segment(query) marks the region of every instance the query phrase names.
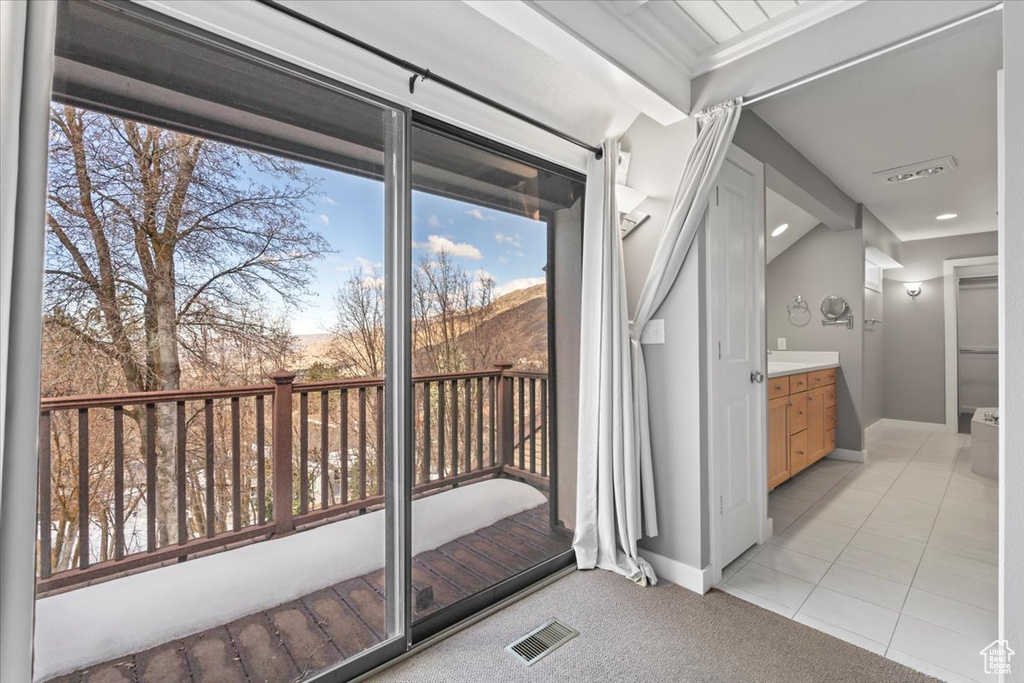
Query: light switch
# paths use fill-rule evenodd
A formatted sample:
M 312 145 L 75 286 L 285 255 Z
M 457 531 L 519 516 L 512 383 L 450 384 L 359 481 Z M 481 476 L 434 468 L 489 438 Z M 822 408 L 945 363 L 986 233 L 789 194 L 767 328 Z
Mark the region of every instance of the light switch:
M 645 326 L 641 334 L 641 344 L 664 344 L 665 340 L 664 319 L 651 319 Z
M 779 337 L 777 340 L 777 350 L 786 350 L 787 342 L 786 337 Z

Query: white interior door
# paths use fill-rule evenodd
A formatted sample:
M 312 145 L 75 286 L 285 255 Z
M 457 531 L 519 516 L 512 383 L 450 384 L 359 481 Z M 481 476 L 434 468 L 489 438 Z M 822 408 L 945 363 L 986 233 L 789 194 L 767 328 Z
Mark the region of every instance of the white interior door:
M 748 548 L 762 540 L 766 508 L 765 429 L 763 284 L 764 280 L 763 165 L 737 151 L 725 162 L 709 205 L 707 230 L 709 350 L 709 436 L 713 526 L 712 561 L 718 572 Z

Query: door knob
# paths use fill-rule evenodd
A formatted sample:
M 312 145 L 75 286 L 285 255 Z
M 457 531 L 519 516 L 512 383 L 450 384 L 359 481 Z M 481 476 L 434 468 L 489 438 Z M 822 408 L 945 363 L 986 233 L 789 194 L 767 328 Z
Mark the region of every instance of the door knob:
M 765 377 L 763 372 L 759 371 L 752 371 L 750 375 L 750 379 L 751 383 L 763 383 Z

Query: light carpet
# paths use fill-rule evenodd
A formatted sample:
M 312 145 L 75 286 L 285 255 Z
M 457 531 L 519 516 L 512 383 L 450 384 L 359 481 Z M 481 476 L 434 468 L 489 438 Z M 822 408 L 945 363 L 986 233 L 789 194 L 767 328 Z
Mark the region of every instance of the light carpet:
M 372 678 L 374 683 L 525 681 L 671 681 L 816 683 L 821 682 L 907 683 L 937 680 L 850 644 L 717 590 L 703 596 L 670 584 L 644 589 L 615 574 L 597 570 L 572 574 Z M 529 668 L 503 649 L 507 644 L 554 616 L 580 631 L 579 636 Z

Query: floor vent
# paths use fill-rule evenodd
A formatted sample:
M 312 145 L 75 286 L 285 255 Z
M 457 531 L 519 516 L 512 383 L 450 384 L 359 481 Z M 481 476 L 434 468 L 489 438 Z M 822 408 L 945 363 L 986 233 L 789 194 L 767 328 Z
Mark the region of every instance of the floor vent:
M 505 649 L 521 660 L 525 665 L 530 666 L 543 658 L 578 635 L 578 631 L 556 619 L 552 619 L 546 623 L 505 647 Z

